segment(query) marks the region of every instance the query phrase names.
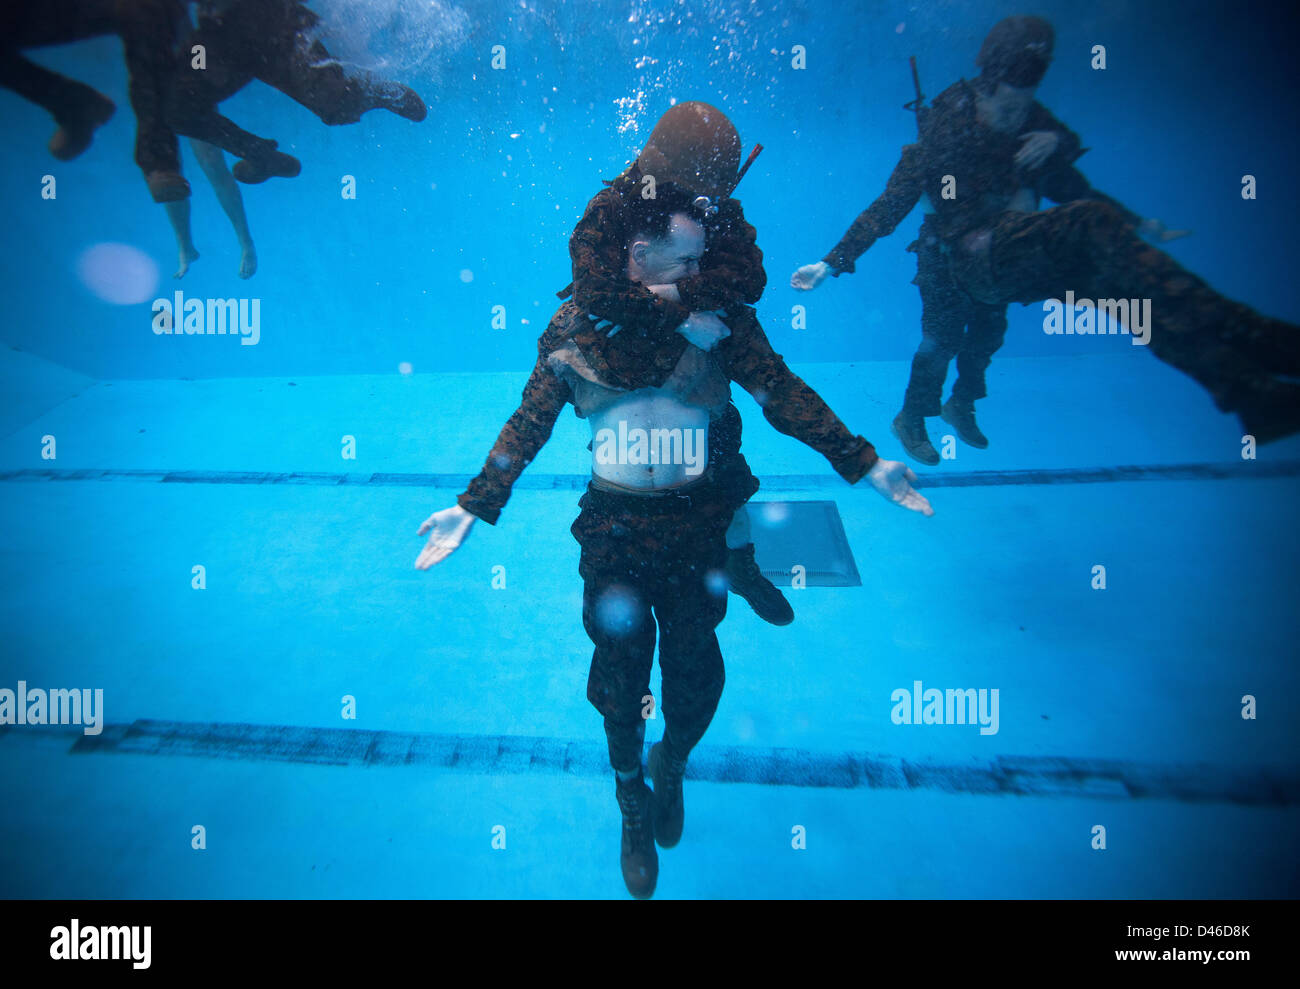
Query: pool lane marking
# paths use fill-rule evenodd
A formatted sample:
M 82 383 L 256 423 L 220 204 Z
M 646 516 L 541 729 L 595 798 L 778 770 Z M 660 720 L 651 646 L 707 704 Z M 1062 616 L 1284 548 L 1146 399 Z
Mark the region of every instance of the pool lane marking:
M 702 746 L 693 751 L 686 778 L 704 782 L 849 789 L 932 790 L 967 794 L 1112 799 L 1145 798 L 1269 807 L 1300 806 L 1300 770 L 1197 764 L 1164 764 L 1078 757 L 1002 756 L 953 764 L 866 753 L 818 753 L 798 749 Z M 145 720 L 105 726 L 100 736 L 87 736 L 78 728 L 0 727 L 0 742 L 22 738 L 56 744 L 75 754 L 125 754 L 287 762 L 348 767 L 423 767 L 489 775 L 543 773 L 605 778 L 610 774 L 604 742 L 507 735 L 463 735 L 251 724 Z
M 1212 464 L 1138 465 L 1086 468 L 1058 468 L 1002 471 L 918 472 L 918 488 L 1107 483 L 1149 481 L 1259 480 L 1300 476 L 1300 459 L 1273 462 L 1258 461 Z M 475 475 L 385 472 L 363 473 L 224 471 L 91 468 L 78 469 L 26 468 L 0 471 L 0 481 L 154 481 L 164 483 L 217 484 L 276 484 L 322 486 L 405 486 L 463 490 Z M 787 474 L 760 477 L 764 490 L 850 489 L 840 477 L 830 473 L 814 475 Z M 584 474 L 530 474 L 526 472 L 513 484 L 516 490 L 584 490 L 590 478 Z

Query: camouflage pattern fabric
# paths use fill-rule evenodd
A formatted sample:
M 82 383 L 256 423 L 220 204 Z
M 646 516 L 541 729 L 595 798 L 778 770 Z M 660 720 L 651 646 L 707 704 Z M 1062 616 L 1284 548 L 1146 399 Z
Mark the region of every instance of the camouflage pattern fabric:
M 827 458 L 837 472 L 852 484 L 866 474 L 878 459 L 873 446 L 863 437 L 852 435 L 815 391 L 794 374 L 770 346 L 751 308 L 727 322 L 733 332 L 713 350 L 725 374 L 757 399 L 768 422 L 779 431 L 800 440 Z M 561 306 L 538 342 L 539 356 L 523 392 L 520 404 L 500 432 L 483 467 L 457 502 L 477 517 L 494 525 L 509 497 L 511 486 L 548 439 L 561 410 L 573 399 L 569 386 L 547 365 L 547 355 L 590 321 L 572 301 Z
M 657 699 L 675 753 L 684 758 L 703 736 L 717 707 L 725 681 L 723 660 L 715 632 L 727 609 L 725 533 L 733 510 L 731 496 L 708 481 L 694 484 L 680 494 L 657 496 L 624 495 L 590 488 L 580 501 L 581 513 L 570 529 L 582 548 L 579 568 L 584 581 L 583 624 L 595 647 L 588 677 L 588 699 L 604 719 L 611 766 L 629 772 L 640 765 L 646 703 L 657 635 L 663 694 Z

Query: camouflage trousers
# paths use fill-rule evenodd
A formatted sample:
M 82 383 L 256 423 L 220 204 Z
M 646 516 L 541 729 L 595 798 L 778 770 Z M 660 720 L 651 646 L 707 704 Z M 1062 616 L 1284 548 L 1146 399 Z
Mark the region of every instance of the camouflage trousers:
M 97 119 L 108 99 L 89 86 L 34 63 L 19 53 L 22 49 L 61 44 L 112 34 L 121 35 L 128 73 L 129 96 L 137 123 L 135 160 L 145 176 L 154 171 L 180 173 L 178 140 L 164 119 L 163 103 L 170 75 L 176 10 L 184 6 L 174 0 L 7 0 L 0 12 L 0 85 L 47 110 L 61 126 Z
M 985 374 L 993 355 L 1002 346 L 1007 326 L 1006 305 L 982 303 L 970 296 L 954 279 L 937 234 L 925 223 L 916 242 L 908 248 L 918 254 L 918 273 L 914 283 L 919 286 L 922 302 L 922 342 L 913 358 L 903 409 L 908 413 L 923 416 L 936 416 L 940 413 L 943 385 L 951 362 L 956 358 L 958 375 L 952 390 L 952 398 L 963 403 L 972 403 L 987 396 Z
M 208 142 L 242 158 L 264 154 L 276 148 L 276 142 L 248 132 L 217 111 L 217 105 L 256 79 L 283 92 L 330 126 L 357 122 L 363 113 L 380 105 L 367 76 L 359 71 L 348 74 L 318 41 L 310 41 L 304 33 L 310 26 L 308 14 L 287 0 L 236 0 L 219 21 L 203 21 L 186 43 L 205 46 L 209 60 L 205 72 L 177 71 L 175 84 L 168 93 L 167 118 L 178 133 Z
M 716 710 L 726 677 L 715 630 L 727 613 L 726 530 L 735 511 L 758 485 L 746 465 L 712 463 L 703 479 L 671 494 L 645 495 L 611 492 L 590 485 L 580 502 L 581 513 L 570 529 L 581 546 L 579 570 L 584 581 L 583 624 L 595 647 L 588 677 L 587 698 L 603 717 L 611 766 L 626 773 L 640 767 L 646 718 L 663 716 L 672 751 L 683 759 L 703 736 Z M 663 690 L 657 700 L 647 700 L 657 637 Z
M 1263 315 L 1222 295 L 1162 251 L 1146 243 L 1115 206 L 1100 201 L 1080 200 L 1031 214 L 1001 213 L 991 228 L 970 234 L 949 250 L 954 278 L 976 300 L 990 306 L 1064 299 L 1069 291 L 1077 298 L 1151 300 L 1150 350 L 1157 358 L 1189 375 L 1207 390 L 1220 410 L 1237 412 L 1245 428 L 1265 442 L 1300 430 L 1300 384 L 1279 380 L 1278 375 L 1300 376 L 1300 326 Z

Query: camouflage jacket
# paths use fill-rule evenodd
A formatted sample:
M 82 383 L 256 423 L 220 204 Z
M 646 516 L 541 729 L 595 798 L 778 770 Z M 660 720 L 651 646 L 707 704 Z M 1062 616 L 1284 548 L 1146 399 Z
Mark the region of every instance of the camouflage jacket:
M 574 282 L 560 296 L 572 293 L 575 304 L 595 319 L 609 320 L 621 328 L 613 337 L 590 326 L 579 327 L 572 336 L 590 365 L 612 384 L 629 389 L 659 386 L 673 370 L 688 341 L 675 330 L 694 311 L 740 311 L 758 301 L 767 283 L 755 229 L 746 221 L 739 200 L 729 198 L 719 203 L 719 212 L 705 221 L 706 239 L 700 274 L 676 281 L 681 302 L 662 299 L 626 277 L 626 242 L 633 232 L 625 228 L 623 198 L 640 195 L 639 173 L 634 164 L 590 201 L 569 242 Z
M 840 476 L 855 484 L 878 460 L 874 447 L 863 437 L 852 435 L 815 391 L 789 370 L 782 357 L 773 351 L 751 308 L 730 319 L 732 333 L 712 350 L 728 379 L 740 385 L 758 401 L 767 420 L 779 431 L 800 440 L 827 458 Z M 457 500 L 461 507 L 490 524 L 495 524 L 515 482 L 549 437 L 562 409 L 574 400 L 570 386 L 547 363 L 551 352 L 589 325 L 589 320 L 573 301 L 563 304 L 538 342 L 538 358 L 522 394 L 521 403 L 500 432 L 482 468 Z
M 1029 186 L 1037 195 L 1059 203 L 1081 199 L 1097 199 L 1116 205 L 1135 226 L 1141 218 L 1093 187 L 1073 164 L 1084 152 L 1079 137 L 1035 100 L 1022 126 L 1013 134 L 996 131 L 976 121 L 976 90 L 965 80 L 959 80 L 934 100 L 932 106 L 923 110 L 920 142 L 906 145 L 882 195 L 861 213 L 837 245 L 822 259 L 839 274 L 854 272 L 856 260 L 879 238 L 890 234 L 924 195 L 928 199 L 940 237 L 951 244 L 970 231 L 990 225 L 1016 190 Z M 1032 171 L 1026 172 L 1014 162 L 1025 135 L 1033 131 L 1049 131 L 1058 134 L 1058 143 L 1050 158 Z M 955 179 L 955 198 L 943 198 L 945 175 Z
M 756 230 L 746 222 L 739 200 L 729 198 L 719 202 L 719 212 L 705 221 L 706 249 L 699 274 L 677 281 L 681 302 L 662 299 L 626 277 L 626 242 L 633 233 L 621 221 L 626 212 L 620 200 L 641 195 L 635 164 L 591 200 L 570 239 L 573 300 L 586 312 L 611 321 L 635 333 L 661 341 L 670 339 L 681 322 L 693 311 L 726 310 L 758 302 L 766 283 L 761 251 L 756 244 Z

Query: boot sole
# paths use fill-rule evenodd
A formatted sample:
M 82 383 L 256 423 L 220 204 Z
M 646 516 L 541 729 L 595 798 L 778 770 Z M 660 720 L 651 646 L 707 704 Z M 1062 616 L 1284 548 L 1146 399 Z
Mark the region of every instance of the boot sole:
M 638 900 L 646 900 L 652 898 L 657 886 L 657 870 L 648 890 L 639 892 L 628 881 L 628 876 L 624 875 L 625 886 L 632 897 Z
M 786 601 L 788 612 L 783 612 L 779 615 L 758 605 L 755 600 L 736 587 L 733 581 L 729 590 L 744 599 L 758 617 L 767 623 L 778 627 L 782 627 L 793 623 L 795 617 L 792 610 Z
M 242 159 L 234 164 L 231 169 L 231 173 L 236 180 L 244 184 L 261 184 L 272 178 L 295 178 L 301 173 L 301 162 L 291 156 L 285 155 L 289 162 L 280 162 L 277 167 L 263 170 L 254 165 L 245 165 L 250 159 Z
M 775 626 L 781 627 L 792 623 L 795 617 L 792 607 L 779 589 L 756 569 L 752 575 L 743 563 L 736 563 L 733 570 L 733 560 L 738 551 L 728 550 L 728 562 L 725 569 L 729 591 L 742 598 L 760 619 Z M 773 595 L 776 599 L 769 603 L 766 599 Z M 772 594 L 765 594 L 769 589 Z

